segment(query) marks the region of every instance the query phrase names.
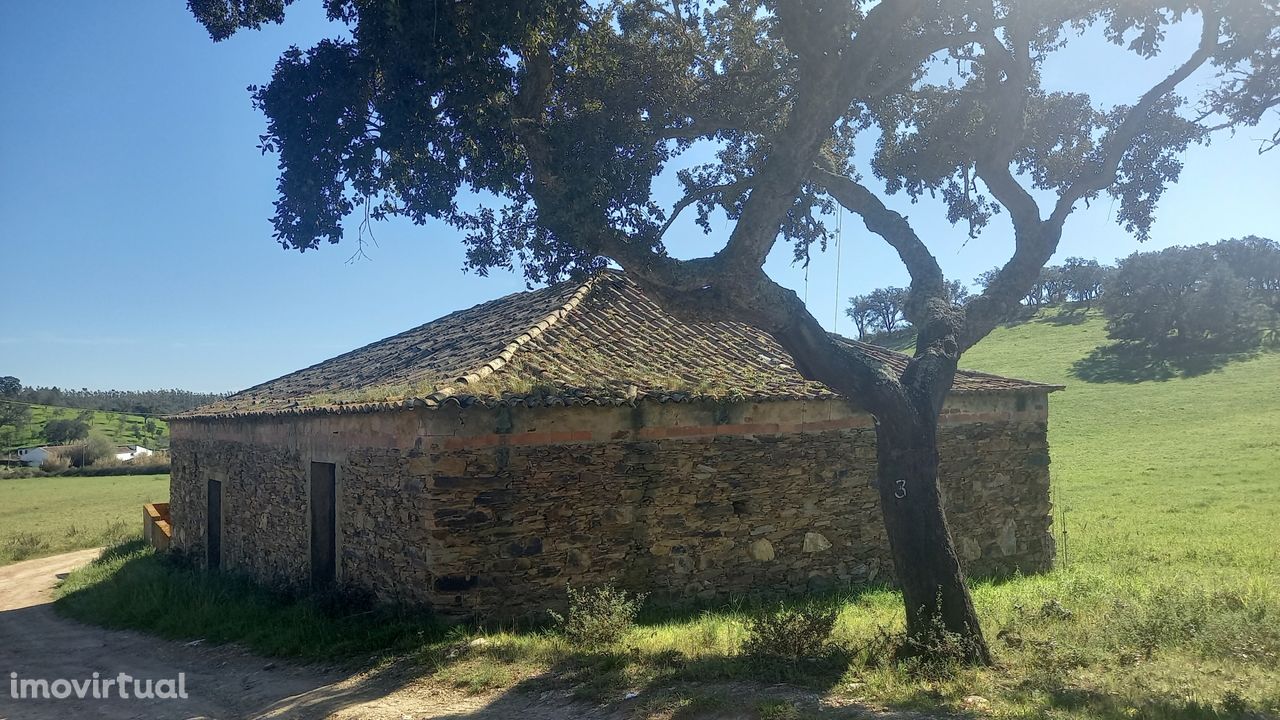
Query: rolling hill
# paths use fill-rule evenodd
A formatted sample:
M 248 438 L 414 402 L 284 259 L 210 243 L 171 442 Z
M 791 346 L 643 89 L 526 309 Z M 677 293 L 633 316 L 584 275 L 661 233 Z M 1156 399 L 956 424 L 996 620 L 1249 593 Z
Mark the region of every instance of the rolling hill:
M 1226 574 L 1280 582 L 1280 543 L 1275 542 L 1275 516 L 1280 513 L 1280 483 L 1276 482 L 1275 465 L 1280 455 L 1280 352 L 1230 356 L 1204 356 L 1172 361 L 1121 352 L 1107 338 L 1099 313 L 1063 313 L 1051 308 L 1023 323 L 997 329 L 962 358 L 962 367 L 1068 386 L 1051 396 L 1049 430 L 1059 534 L 1066 527 L 1069 542 L 1059 545 L 1060 560 L 1068 565 L 1082 563 L 1113 571 L 1146 571 L 1154 561 L 1209 577 Z
M 45 405 L 31 405 L 31 419 L 14 438 L 5 442 L 0 451 L 43 444 L 47 442 L 41 433 L 46 423 L 54 419 L 75 419 L 83 414 L 87 415 L 91 430 L 99 430 L 117 444 L 124 445 L 138 444 L 152 449 L 166 448 L 169 442 L 168 425 L 162 420 L 152 418 L 156 432 L 147 432 L 146 417 L 136 414 L 57 407 Z

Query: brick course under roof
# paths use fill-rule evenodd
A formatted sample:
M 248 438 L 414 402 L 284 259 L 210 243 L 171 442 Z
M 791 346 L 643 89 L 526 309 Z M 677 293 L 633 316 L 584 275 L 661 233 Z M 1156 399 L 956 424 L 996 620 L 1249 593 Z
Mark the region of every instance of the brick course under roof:
M 467 309 L 249 389 L 174 418 L 378 411 L 420 406 L 621 404 L 643 400 L 666 402 L 711 399 L 722 401 L 758 401 L 838 398 L 826 385 L 806 380 L 794 369 L 790 355 L 767 333 L 738 322 L 686 324 L 665 313 L 622 273 L 605 271 L 584 282 L 564 282 L 543 289 L 514 294 Z M 962 370 L 955 376 L 954 393 L 1057 390 L 1056 386 Z M 839 338 L 883 363 L 887 372 L 899 376 L 909 357 L 883 348 Z

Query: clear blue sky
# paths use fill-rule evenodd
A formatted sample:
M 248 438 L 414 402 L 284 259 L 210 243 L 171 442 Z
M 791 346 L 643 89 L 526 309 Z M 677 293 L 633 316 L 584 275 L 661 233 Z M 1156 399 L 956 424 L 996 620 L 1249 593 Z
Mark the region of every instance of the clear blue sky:
M 524 288 L 522 278 L 499 272 L 487 278 L 461 273 L 462 254 L 454 233 L 444 226 L 388 223 L 378 227 L 371 261 L 348 263 L 354 245 L 331 246 L 301 255 L 279 249 L 269 237 L 276 162 L 254 148 L 265 121 L 251 108 L 245 86 L 268 81 L 275 59 L 290 44 L 308 45 L 336 29 L 327 25 L 317 0 L 303 0 L 290 10 L 288 23 L 214 45 L 177 0 L 135 0 L 123 3 L 0 3 L 0 259 L 0 375 L 14 374 L 28 384 L 131 389 L 166 387 L 219 391 L 243 388 L 482 301 Z M 1253 234 L 1280 239 L 1280 154 L 1258 157 L 1248 132 L 1186 153 L 1187 175 L 1163 200 L 1151 248 Z M 830 327 L 835 316 L 837 266 L 840 300 L 876 286 L 906 283 L 905 273 L 883 244 L 846 215 L 839 265 L 833 250 L 813 261 L 807 296 L 815 315 Z M 1126 102 L 1167 67 L 1138 62 L 1099 42 L 1089 42 L 1046 68 L 1050 84 L 1090 91 L 1103 101 Z M 966 281 L 1007 258 L 1012 246 L 1006 226 L 997 222 L 982 238 L 965 243 L 965 232 L 947 226 L 935 204 L 894 202 L 908 214 L 950 275 Z M 1113 210 L 1105 200 L 1069 220 L 1059 259 L 1076 254 L 1111 261 L 1140 247 L 1111 221 Z M 804 293 L 804 271 L 790 265 L 790 248 L 779 246 L 768 266 L 774 277 Z M 691 227 L 672 249 L 681 256 L 705 253 L 720 236 L 705 240 Z M 1188 47 L 1195 29 L 1174 34 L 1174 42 Z M 851 331 L 841 312 L 838 330 Z M 670 183 L 659 194 L 672 200 Z

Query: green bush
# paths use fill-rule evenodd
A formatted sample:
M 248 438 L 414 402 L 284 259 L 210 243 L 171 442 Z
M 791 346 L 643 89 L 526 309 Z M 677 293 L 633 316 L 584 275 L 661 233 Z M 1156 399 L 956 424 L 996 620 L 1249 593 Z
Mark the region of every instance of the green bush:
M 16 466 L 14 467 L 0 467 L 0 480 L 7 479 L 15 479 L 43 477 L 49 474 L 41 469 L 36 467 Z
M 123 463 L 97 464 L 90 467 L 67 469 L 57 474 L 61 476 L 73 476 L 86 477 L 109 476 L 138 475 L 161 475 L 170 473 L 170 464 L 166 462 L 145 464 Z
M 647 594 L 632 594 L 614 587 L 610 583 L 596 588 L 579 588 L 567 587 L 568 609 L 565 615 L 549 611 L 562 633 L 571 641 L 587 648 L 606 647 L 619 641 L 633 626 Z
M 71 465 L 78 468 L 82 468 L 108 458 L 114 459 L 115 445 L 105 434 L 95 430 L 89 434 L 86 439 L 73 445 L 68 451 L 68 455 Z
M 896 654 L 901 660 L 901 667 L 908 675 L 927 680 L 937 681 L 953 678 L 965 667 L 969 666 L 969 660 L 979 651 L 972 639 L 947 629 L 940 616 L 935 616 L 927 631 L 918 636 L 902 635 Z
M 772 612 L 749 619 L 747 626 L 748 636 L 742 647 L 742 652 L 751 657 L 796 660 L 821 657 L 832 649 L 829 639 L 837 617 L 837 609 L 810 606 L 797 608 L 780 607 Z

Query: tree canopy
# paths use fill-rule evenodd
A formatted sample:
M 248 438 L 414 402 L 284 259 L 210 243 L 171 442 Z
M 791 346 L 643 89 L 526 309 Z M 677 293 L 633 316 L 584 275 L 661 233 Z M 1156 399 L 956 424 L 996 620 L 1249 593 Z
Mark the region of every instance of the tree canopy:
M 43 432 L 44 437 L 50 444 L 61 444 L 87 437 L 90 431 L 90 425 L 82 419 L 52 419 L 46 423 Z
M 1156 252 L 1133 254 L 1120 262 L 1103 298 L 1103 308 L 1108 318 L 1108 334 L 1114 339 L 1144 343 L 1164 350 L 1197 351 L 1208 349 L 1241 350 L 1256 346 L 1261 332 L 1276 326 L 1280 281 L 1280 244 L 1253 236 L 1191 247 L 1172 247 Z
M 617 263 L 665 308 L 688 319 L 739 319 L 774 334 L 806 376 L 822 381 L 876 415 L 880 480 L 886 523 L 913 634 L 939 613 L 949 630 L 972 634 L 976 621 L 940 508 L 936 480 L 936 422 L 960 356 L 1019 305 L 1058 246 L 1066 220 L 1077 206 L 1108 195 L 1118 203 L 1117 220 L 1140 239 L 1148 237 L 1162 192 L 1182 173 L 1182 151 L 1213 133 L 1268 122 L 1280 99 L 1280 7 L 1272 0 L 852 0 L 652 0 L 491 2 L 327 0 L 325 7 L 350 33 L 283 54 L 268 84 L 250 89 L 268 120 L 260 147 L 280 157 L 274 235 L 284 247 L 304 251 L 341 240 L 346 217 L 440 219 L 464 233 L 469 268 L 519 266 L 534 284 Z M 796 294 L 777 285 L 761 268 L 775 243 L 789 243 L 798 259 L 828 239 L 827 213 L 839 204 L 895 250 L 912 278 L 903 314 L 918 330 L 915 356 L 901 375 L 825 332 Z M 907 217 L 884 206 L 883 196 L 941 197 L 948 219 L 977 237 L 997 213 L 1008 213 L 1016 249 L 981 292 L 961 306 L 949 300 L 941 268 Z M 1172 71 L 1127 103 L 1108 107 L 1083 92 L 1044 87 L 1042 63 L 1082 32 L 1093 32 L 1143 58 L 1167 57 Z M 188 0 L 214 40 L 284 18 L 286 0 Z M 673 219 L 688 211 L 709 234 L 717 212 L 729 221 L 720 250 L 684 261 L 667 252 Z M 1181 21 L 1200 27 L 1195 49 L 1169 59 L 1168 29 Z M 654 181 L 674 171 L 682 196 L 668 207 L 655 200 Z M 1214 74 L 1201 93 L 1191 96 L 1184 82 L 1201 67 Z M 459 202 L 464 190 L 493 198 L 479 208 Z M 710 143 L 710 161 L 693 151 Z M 987 656 L 979 637 L 974 657 Z

